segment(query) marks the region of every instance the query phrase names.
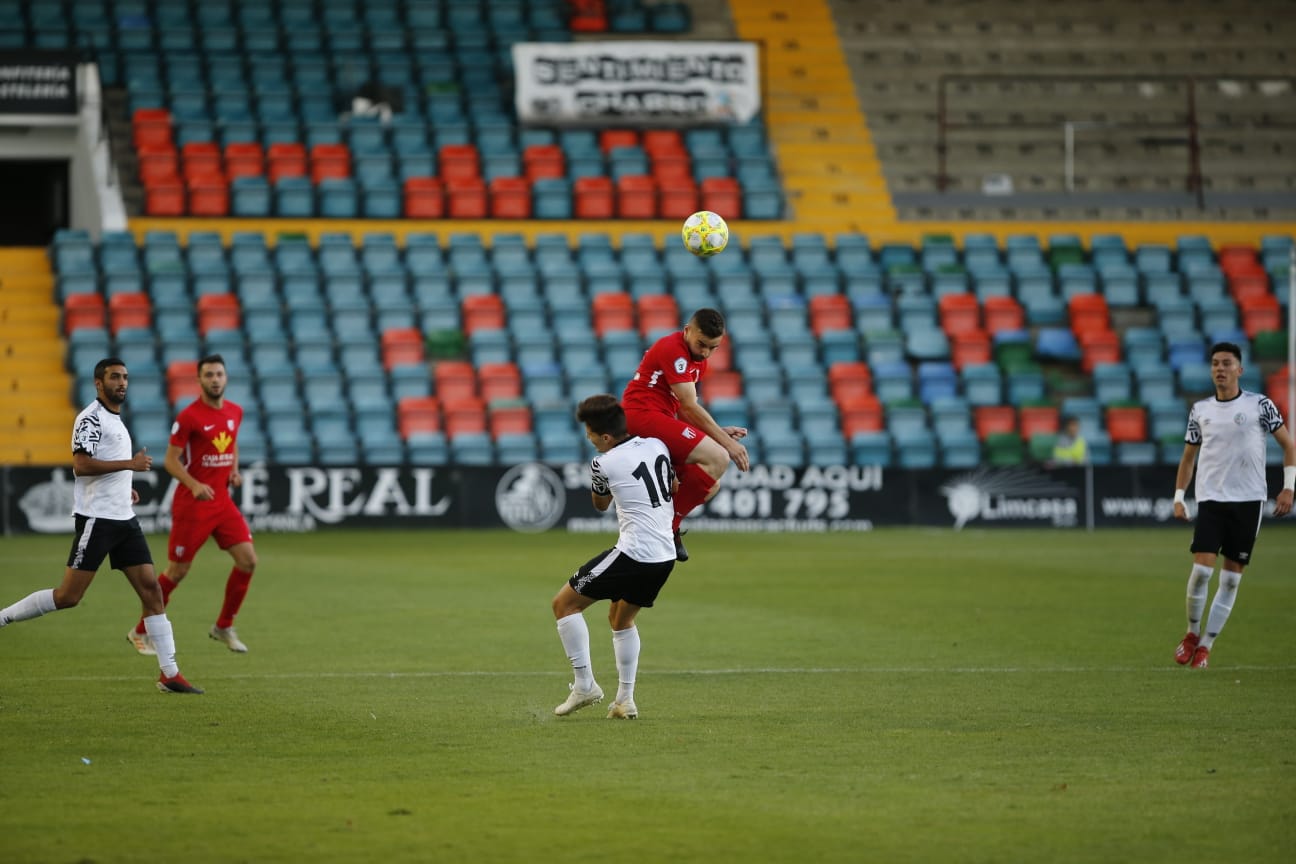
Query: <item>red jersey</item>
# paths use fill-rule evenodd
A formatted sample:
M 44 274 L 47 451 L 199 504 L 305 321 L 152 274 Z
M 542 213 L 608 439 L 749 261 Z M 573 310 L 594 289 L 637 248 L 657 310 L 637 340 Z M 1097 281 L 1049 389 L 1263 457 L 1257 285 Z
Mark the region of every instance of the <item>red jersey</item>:
M 623 394 L 622 403 L 626 411 L 652 411 L 676 417 L 680 401 L 671 388 L 672 384 L 686 382 L 697 384 L 706 373 L 707 360 L 693 360 L 682 330 L 661 338 L 646 351 L 635 375 L 627 385 Z
M 216 502 L 229 497 L 228 487 L 230 475 L 236 466 L 236 440 L 243 413 L 241 406 L 225 399 L 220 409 L 212 408 L 199 399 L 183 409 L 172 426 L 169 444 L 183 448 L 181 462 L 194 479 L 214 489 Z M 194 503 L 192 493 L 182 484 L 175 492 L 175 503 Z

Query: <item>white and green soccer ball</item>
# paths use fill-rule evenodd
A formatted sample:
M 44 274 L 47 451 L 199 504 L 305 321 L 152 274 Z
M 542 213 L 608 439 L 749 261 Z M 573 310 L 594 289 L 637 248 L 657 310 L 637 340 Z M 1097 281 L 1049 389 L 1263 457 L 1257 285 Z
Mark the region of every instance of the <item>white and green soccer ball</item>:
M 685 247 L 696 256 L 703 257 L 710 257 L 724 250 L 729 240 L 729 229 L 724 219 L 716 213 L 709 211 L 699 211 L 689 216 L 683 223 L 681 234 Z

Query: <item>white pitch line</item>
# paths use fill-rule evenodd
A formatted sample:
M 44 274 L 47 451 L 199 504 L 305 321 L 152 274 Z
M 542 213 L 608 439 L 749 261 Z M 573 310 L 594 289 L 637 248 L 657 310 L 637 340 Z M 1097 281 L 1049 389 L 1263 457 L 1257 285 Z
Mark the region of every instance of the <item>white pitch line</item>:
M 1194 674 L 1176 666 L 1149 667 L 826 667 L 770 667 L 676 670 L 640 670 L 651 676 L 828 675 L 984 675 L 1165 673 Z M 509 678 L 558 677 L 566 673 L 560 671 L 427 670 L 407 672 L 384 672 L 374 671 L 241 674 L 202 673 L 203 680 L 290 680 L 359 679 Z M 1203 674 L 1224 676 L 1237 672 L 1296 672 L 1296 665 L 1244 665 L 1225 668 Z M 44 680 L 72 682 L 117 681 L 133 680 L 140 676 L 114 675 L 71 675 L 49 677 Z

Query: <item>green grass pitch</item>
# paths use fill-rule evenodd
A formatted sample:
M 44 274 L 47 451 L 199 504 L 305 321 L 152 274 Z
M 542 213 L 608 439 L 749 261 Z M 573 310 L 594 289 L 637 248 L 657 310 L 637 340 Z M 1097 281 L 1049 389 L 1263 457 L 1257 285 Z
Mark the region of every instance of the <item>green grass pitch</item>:
M 1190 529 L 1108 532 L 889 530 L 847 535 L 695 535 L 656 607 L 643 613 L 638 722 L 605 720 L 606 704 L 556 719 L 569 676 L 548 601 L 575 567 L 611 542 L 607 536 L 489 532 L 356 532 L 258 536 L 261 564 L 237 627 L 252 651 L 236 656 L 205 636 L 218 608 L 229 559 L 209 544 L 170 606 L 184 674 L 208 691 L 201 698 L 156 693 L 156 660 L 136 655 L 123 638 L 139 607 L 121 574 L 103 570 L 81 607 L 0 631 L 0 860 L 7 862 L 698 862 L 1287 862 L 1296 846 L 1296 529 L 1267 525 L 1208 671 L 1183 670 L 1170 657 L 1182 631 Z M 53 584 L 62 571 L 68 537 L 0 539 L 0 603 Z M 607 691 L 617 686 L 604 603 L 588 611 L 597 678 Z

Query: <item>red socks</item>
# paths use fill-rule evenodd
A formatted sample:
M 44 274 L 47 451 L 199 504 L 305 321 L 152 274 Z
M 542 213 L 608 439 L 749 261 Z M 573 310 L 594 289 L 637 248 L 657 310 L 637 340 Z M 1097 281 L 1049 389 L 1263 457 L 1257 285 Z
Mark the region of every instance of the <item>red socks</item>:
M 169 599 L 178 584 L 170 580 L 165 573 L 158 577 L 158 583 L 162 590 L 164 607 L 169 603 Z M 146 632 L 144 623 L 142 617 L 135 629 L 135 633 L 142 634 Z
M 679 472 L 680 486 L 674 498 L 675 514 L 673 524 L 674 530 L 678 531 L 683 518 L 705 501 L 712 488 L 718 481 L 696 464 L 685 464 Z
M 226 585 L 224 602 L 215 626 L 223 629 L 232 626 L 234 620 L 248 591 L 252 573 L 234 567 L 230 572 Z

